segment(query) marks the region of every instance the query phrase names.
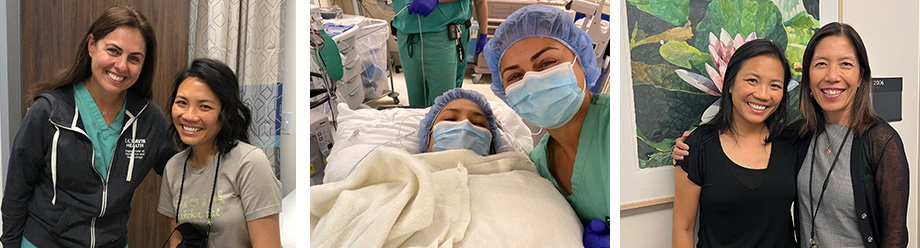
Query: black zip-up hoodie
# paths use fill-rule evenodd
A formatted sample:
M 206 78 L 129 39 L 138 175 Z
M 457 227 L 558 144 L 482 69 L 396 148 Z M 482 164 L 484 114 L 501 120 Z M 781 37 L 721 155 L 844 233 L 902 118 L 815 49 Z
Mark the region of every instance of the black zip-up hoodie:
M 178 150 L 168 131 L 170 127 L 160 109 L 150 100 L 128 92 L 123 128 L 117 142 L 106 180 L 93 167 L 94 156 L 93 145 L 84 130 L 83 119 L 77 110 L 72 86 L 65 86 L 36 97 L 15 137 L 9 162 L 9 167 L 2 204 L 3 232 L 1 239 L 3 247 L 19 247 L 22 236 L 39 247 L 125 247 L 127 243 L 127 223 L 130 212 L 130 204 L 135 189 L 143 180 L 150 168 L 160 175 L 166 163 Z

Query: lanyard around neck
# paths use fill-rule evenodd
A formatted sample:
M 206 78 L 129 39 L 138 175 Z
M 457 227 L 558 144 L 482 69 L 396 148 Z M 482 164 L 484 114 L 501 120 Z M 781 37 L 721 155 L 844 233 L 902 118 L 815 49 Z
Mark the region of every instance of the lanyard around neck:
M 212 186 L 212 189 L 208 206 L 207 224 L 208 228 L 208 234 L 210 233 L 211 221 L 211 209 L 213 201 L 216 184 L 218 178 L 221 159 L 220 153 L 218 153 L 217 160 L 217 166 L 215 170 L 215 174 Z M 179 216 L 182 196 L 184 187 L 185 177 L 188 165 L 188 161 L 192 153 L 191 149 L 184 162 L 182 177 L 180 185 L 179 199 L 177 203 L 176 212 L 176 219 L 177 225 L 179 220 L 178 216 Z
M 836 165 L 845 142 L 851 131 L 851 129 L 847 128 L 848 130 L 840 144 L 836 155 L 828 171 L 823 183 L 821 192 L 819 196 L 817 206 L 815 206 L 813 198 L 813 178 L 815 163 L 815 158 L 817 155 L 816 151 L 817 143 L 817 136 L 812 145 L 812 152 L 811 165 L 809 177 L 809 203 L 811 207 L 812 214 L 811 219 L 811 235 L 809 241 L 811 247 L 817 247 L 815 239 L 815 227 L 816 225 L 815 220 L 826 190 L 828 185 L 831 174 Z

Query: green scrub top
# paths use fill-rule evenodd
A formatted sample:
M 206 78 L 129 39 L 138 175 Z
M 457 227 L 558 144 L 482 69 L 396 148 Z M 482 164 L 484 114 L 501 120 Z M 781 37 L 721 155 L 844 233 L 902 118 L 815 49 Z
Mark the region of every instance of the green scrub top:
M 442 31 L 426 33 L 422 35 L 397 32 L 397 37 L 400 61 L 401 61 L 410 105 L 416 106 L 423 105 L 433 105 L 436 98 L 452 88 L 462 88 L 463 77 L 466 70 L 466 63 L 459 60 L 459 56 L 456 50 L 457 40 L 449 40 L 446 29 Z M 461 40 L 468 40 L 468 30 L 461 25 L 462 35 Z M 466 52 L 470 52 L 465 42 L 459 42 Z
M 83 82 L 76 84 L 74 90 L 75 102 L 78 108 L 85 131 L 93 145 L 94 151 L 94 159 L 93 163 L 96 170 L 102 177 L 103 179 L 107 178 L 111 162 L 115 153 L 115 149 L 117 142 L 122 130 L 125 110 L 125 104 L 123 104 L 115 119 L 110 126 L 106 124 L 103 116 L 88 91 Z
M 30 242 L 24 237 L 21 240 L 20 248 L 37 248 L 37 246 L 36 246 Z M 127 245 L 124 247 L 128 248 L 129 246 Z
M 435 32 L 445 30 L 448 23 L 461 24 L 468 20 L 472 17 L 472 5 L 470 0 L 458 0 L 450 2 L 444 2 L 438 3 L 433 11 L 427 16 L 422 16 L 415 14 L 409 14 L 408 9 L 404 10 L 393 19 L 393 26 L 400 31 L 406 33 L 411 34 L 420 33 L 419 24 L 421 20 L 421 31 L 426 32 Z M 409 4 L 412 0 L 392 0 L 395 11 L 398 11 Z
M 610 209 L 609 190 L 610 148 L 609 144 L 610 114 L 609 93 L 595 94 L 589 105 L 587 115 L 583 124 L 578 143 L 578 151 L 576 155 L 571 180 L 572 195 L 568 195 L 560 186 L 548 169 L 548 150 L 547 146 L 550 136 L 549 134 L 545 135 L 530 154 L 530 158 L 535 164 L 541 176 L 551 181 L 570 204 L 582 223 L 586 225 L 594 219 L 604 220 L 609 214 Z
M 23 248 L 38 248 L 35 245 L 30 242 L 24 237 L 22 237 L 20 247 Z

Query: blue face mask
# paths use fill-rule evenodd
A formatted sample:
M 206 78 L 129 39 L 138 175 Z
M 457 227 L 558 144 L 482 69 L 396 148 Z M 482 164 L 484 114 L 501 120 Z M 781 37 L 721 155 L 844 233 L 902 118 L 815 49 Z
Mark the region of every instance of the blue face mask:
M 512 109 L 524 119 L 538 126 L 549 129 L 558 128 L 572 119 L 581 105 L 585 95 L 584 91 L 578 87 L 578 81 L 573 69 L 574 60 L 572 63 L 566 62 L 544 70 L 527 72 L 519 82 L 512 84 L 506 88 L 507 96 L 507 102 Z
M 468 149 L 484 156 L 488 155 L 489 150 L 492 138 L 492 134 L 488 129 L 481 127 L 472 125 L 467 119 L 459 122 L 447 121 L 436 123 L 432 129 L 432 139 L 433 143 L 432 148 L 433 151 L 439 151 L 459 149 Z

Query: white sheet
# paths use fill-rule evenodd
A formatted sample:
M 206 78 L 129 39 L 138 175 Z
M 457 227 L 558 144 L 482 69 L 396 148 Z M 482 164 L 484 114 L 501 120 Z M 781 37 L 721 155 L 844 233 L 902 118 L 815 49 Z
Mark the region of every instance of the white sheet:
M 582 227 L 575 213 L 550 182 L 536 174 L 535 167 L 524 153 L 503 153 L 484 157 L 467 150 L 455 150 L 414 155 L 395 148 L 380 148 L 371 153 L 354 174 L 341 181 L 311 187 L 311 246 L 316 247 L 574 247 L 581 246 Z
M 340 103 L 337 108 L 339 112 L 337 117 L 338 125 L 337 130 L 334 135 L 334 145 L 326 160 L 327 164 L 324 173 L 323 183 L 339 181 L 354 171 L 359 162 L 375 149 L 382 147 L 393 147 L 401 149 L 413 154 L 418 153 L 418 142 L 417 134 L 419 123 L 429 109 L 414 109 L 396 108 L 380 111 L 373 109 L 350 110 L 346 104 Z M 503 102 L 489 102 L 501 128 L 502 136 L 502 146 L 497 151 L 501 152 L 514 151 L 528 154 L 533 148 L 533 140 L 529 129 L 518 115 Z
M 298 229 L 297 218 L 296 197 L 297 189 L 295 189 L 282 199 L 282 211 L 279 215 L 280 234 L 282 247 L 296 247 L 297 240 L 301 233 Z

